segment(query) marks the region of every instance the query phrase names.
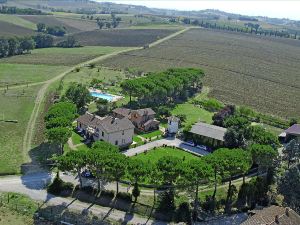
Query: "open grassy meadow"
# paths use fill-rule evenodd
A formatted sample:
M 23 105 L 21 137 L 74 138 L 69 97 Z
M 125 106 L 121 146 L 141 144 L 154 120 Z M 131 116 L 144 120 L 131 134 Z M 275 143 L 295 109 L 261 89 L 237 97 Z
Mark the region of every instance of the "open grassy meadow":
M 0 209 L 0 225 L 26 225 L 41 224 L 37 222 L 39 221 L 34 221 L 33 217 L 35 212 L 38 208 L 38 204 L 34 201 L 28 197 L 24 195 L 15 193 L 0 193 L 0 198 L 2 203 Z M 8 199 L 9 197 L 9 202 L 7 201 Z
M 35 31 L 31 29 L 26 28 L 15 24 L 3 21 L 0 20 L 0 36 L 8 37 L 15 36 L 19 36 L 21 37 L 26 36 L 30 36 L 35 34 Z
M 122 47 L 94 46 L 87 46 L 89 47 L 69 48 L 49 48 L 37 49 L 33 50 L 30 54 L 18 55 L 12 57 L 1 59 L 0 62 L 10 63 L 33 64 L 38 65 L 36 64 L 53 65 L 62 65 L 66 66 L 75 65 L 88 60 L 95 58 L 99 56 L 111 53 L 118 50 L 127 49 Z
M 210 124 L 211 122 L 212 124 L 212 119 L 213 113 L 210 112 L 193 104 L 189 103 L 185 103 L 181 104 L 178 104 L 172 111 L 172 115 L 186 115 L 186 121 L 184 121 L 183 125 L 190 125 L 195 123 L 199 121 L 205 122 Z
M 185 161 L 196 159 L 199 159 L 199 157 L 192 154 L 176 148 L 168 147 L 161 147 L 154 149 L 150 150 L 145 153 L 137 154 L 139 155 L 135 156 L 134 157 L 144 161 L 147 162 L 155 163 L 161 158 L 165 156 L 174 156 L 179 158 Z
M 24 19 L 20 17 L 15 15 L 1 14 L 0 15 L 0 21 L 8 22 L 9 23 L 19 26 L 29 29 L 35 30 L 36 28 L 36 24 Z
M 24 84 L 45 81 L 53 77 L 59 73 L 62 72 L 68 68 L 64 66 L 56 66 L 38 65 L 20 64 L 0 63 L 0 87 L 6 86 L 7 84 L 9 85 Z
M 101 62 L 101 64 L 107 66 L 115 68 L 134 68 L 145 71 L 159 71 L 174 67 L 198 67 L 203 68 L 206 74 L 204 84 L 210 87 L 210 95 L 226 103 L 231 103 L 239 105 L 248 105 L 259 111 L 281 116 L 284 117 L 294 117 L 299 116 L 300 106 L 299 102 L 300 90 L 300 78 L 299 74 L 300 68 L 300 41 L 283 38 L 274 38 L 219 31 L 214 31 L 203 29 L 192 29 L 172 39 L 162 43 L 152 48 L 128 52 L 117 56 L 112 59 Z
M 0 121 L 0 162 L 6 162 L 0 164 L 0 174 L 12 174 L 20 172 L 20 165 L 24 162 L 23 151 L 22 145 L 26 127 L 33 109 L 34 105 L 35 98 L 40 86 L 31 86 L 33 87 L 9 90 L 4 94 L 3 92 L 0 96 Z M 2 121 L 5 120 L 17 120 L 17 123 Z

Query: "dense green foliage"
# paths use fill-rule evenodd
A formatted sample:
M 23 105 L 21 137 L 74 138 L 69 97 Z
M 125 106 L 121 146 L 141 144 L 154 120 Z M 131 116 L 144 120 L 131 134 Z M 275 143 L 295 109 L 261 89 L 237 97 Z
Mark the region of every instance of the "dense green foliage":
M 20 8 L 8 6 L 3 6 L 1 7 L 0 5 L 0 13 L 5 14 L 12 14 L 29 15 L 44 15 L 47 13 L 44 13 L 40 10 L 38 10 L 30 8 Z
M 248 149 L 249 152 L 251 153 L 253 162 L 257 164 L 261 170 L 265 170 L 271 167 L 272 166 L 275 159 L 278 155 L 278 154 L 277 150 L 276 150 L 269 145 L 253 144 Z
M 18 55 L 29 52 L 35 48 L 35 43 L 33 39 L 29 37 L 18 38 L 16 37 L 13 37 L 9 38 L 0 38 L 0 58 L 16 55 Z
M 279 183 L 279 189 L 280 193 L 284 196 L 284 201 L 292 208 L 299 213 L 300 213 L 300 191 L 299 193 L 300 187 L 300 164 L 299 164 L 295 166 L 287 170 L 287 171 L 281 179 Z
M 263 128 L 259 126 L 251 126 L 247 129 L 246 130 L 244 136 L 249 142 L 256 143 L 264 145 L 270 145 L 274 147 L 275 147 L 279 146 L 279 142 L 277 136 L 272 133 L 267 131 Z
M 45 117 L 46 127 L 46 135 L 49 142 L 59 145 L 61 150 L 61 154 L 63 154 L 63 147 L 64 145 L 72 135 L 71 128 L 72 123 L 73 121 L 76 117 L 77 116 L 76 109 L 75 105 L 71 103 L 67 102 L 59 102 L 50 107 Z
M 64 36 L 66 32 L 66 31 L 65 27 L 57 26 L 48 26 L 42 23 L 38 23 L 37 26 L 37 31 L 39 32 L 43 32 L 51 35 L 58 36 Z
M 214 98 L 208 98 L 210 99 L 193 100 L 193 103 L 196 104 L 200 105 L 201 106 L 205 109 L 211 112 L 215 112 L 221 110 L 224 106 L 221 102 Z
M 199 69 L 187 68 L 181 68 L 177 69 L 170 69 L 166 71 L 158 73 L 151 73 L 145 77 L 122 81 L 121 86 L 124 93 L 130 96 L 130 102 L 133 97 L 137 97 L 138 102 L 146 104 L 154 104 L 158 105 L 164 103 L 173 102 L 177 100 L 186 100 L 187 98 L 200 90 L 202 86 L 201 81 L 204 75 L 203 71 Z
M 66 91 L 65 96 L 65 98 L 74 103 L 77 107 L 77 109 L 80 109 L 90 102 L 92 97 L 91 96 L 86 86 L 82 84 L 76 83 L 72 83 Z
M 74 186 L 73 184 L 68 182 L 64 182 L 59 176 L 59 174 L 58 172 L 52 183 L 47 187 L 47 191 L 52 194 L 57 195 L 69 196 L 72 193 Z

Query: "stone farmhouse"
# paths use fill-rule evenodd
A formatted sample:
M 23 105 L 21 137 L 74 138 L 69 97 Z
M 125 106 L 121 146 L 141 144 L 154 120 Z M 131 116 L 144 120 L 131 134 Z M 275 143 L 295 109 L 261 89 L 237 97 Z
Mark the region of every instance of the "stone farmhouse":
M 159 128 L 159 123 L 161 123 L 154 118 L 156 114 L 151 108 L 147 108 L 143 109 L 133 110 L 125 108 L 117 108 L 113 110 L 113 116 L 120 119 L 126 118 L 130 120 L 133 124 L 134 125 L 136 130 L 138 131 L 147 132 L 160 129 Z
M 135 126 L 132 123 L 128 118 L 116 118 L 111 116 L 101 117 L 87 112 L 83 115 L 77 119 L 77 129 L 85 134 L 87 138 L 97 141 L 102 140 L 108 142 L 121 148 L 127 147 L 132 144 L 133 140 L 134 130 Z

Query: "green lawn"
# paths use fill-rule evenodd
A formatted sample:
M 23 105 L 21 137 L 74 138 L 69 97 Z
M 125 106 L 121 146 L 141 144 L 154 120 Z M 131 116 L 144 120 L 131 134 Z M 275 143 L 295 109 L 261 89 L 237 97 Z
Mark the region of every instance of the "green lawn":
M 177 115 L 182 114 L 186 115 L 187 118 L 185 122 L 184 121 L 184 125 L 192 124 L 197 122 L 200 121 L 208 123 L 212 123 L 212 119 L 213 113 L 209 112 L 202 108 L 196 106 L 190 103 L 185 103 L 181 104 L 178 104 L 172 111 L 172 115 Z
M 175 156 L 183 160 L 186 160 L 199 159 L 199 157 L 192 154 L 176 148 L 173 149 L 172 147 L 161 147 L 154 149 L 150 150 L 146 153 L 142 153 L 137 155 L 138 156 L 133 156 L 141 160 L 148 162 L 155 163 L 161 158 L 165 156 Z
M 36 24 L 33 23 L 20 17 L 15 15 L 1 14 L 0 15 L 0 21 L 8 22 L 9 23 L 20 26 L 26 28 L 34 30 L 36 29 Z
M 0 122 L 0 164 L 0 174 L 11 174 L 20 172 L 20 166 L 24 161 L 22 150 L 22 144 L 25 131 L 27 124 L 34 106 L 34 103 L 36 95 L 41 86 L 32 86 L 34 87 L 24 88 L 24 96 L 23 93 L 23 89 L 16 89 L 10 90 L 4 95 L 0 95 L 0 119 L 11 120 L 18 120 L 18 123 Z M 19 94 L 19 97 L 15 96 Z
M 0 193 L 0 198 L 2 203 L 3 203 L 0 208 L 0 225 L 29 225 L 34 224 L 33 217 L 33 216 L 35 212 L 38 208 L 38 204 L 27 196 L 15 193 Z M 8 199 L 9 197 L 9 201 L 8 203 Z
M 32 50 L 30 54 L 19 55 L 1 59 L 0 62 L 12 63 L 31 64 L 59 65 L 66 65 L 64 66 L 74 65 L 90 60 L 99 56 L 111 53 L 120 50 L 127 49 L 124 47 L 112 47 L 102 46 L 104 47 L 98 46 L 86 46 L 88 47 L 70 48 L 45 48 Z
M 74 145 L 81 144 L 83 139 L 81 136 L 73 131 L 72 134 L 72 141 Z
M 143 142 L 141 138 L 137 136 L 133 136 L 133 141 L 137 143 L 142 143 Z
M 6 85 L 6 83 L 10 85 L 21 84 L 31 83 L 45 81 L 57 75 L 67 69 L 67 67 L 63 66 L 54 66 L 40 65 L 18 64 L 12 64 L 0 63 L 0 86 L 2 86 Z
M 162 135 L 162 131 L 158 130 L 154 131 L 149 133 L 143 134 L 138 135 L 142 137 L 143 137 L 147 139 L 152 138 L 157 136 Z

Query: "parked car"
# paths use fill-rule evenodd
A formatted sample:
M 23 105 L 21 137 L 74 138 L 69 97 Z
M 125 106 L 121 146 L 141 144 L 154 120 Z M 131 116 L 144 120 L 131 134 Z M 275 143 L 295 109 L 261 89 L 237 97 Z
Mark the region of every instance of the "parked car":
M 82 177 L 89 178 L 95 178 L 95 176 L 88 170 L 84 170 L 81 174 Z

